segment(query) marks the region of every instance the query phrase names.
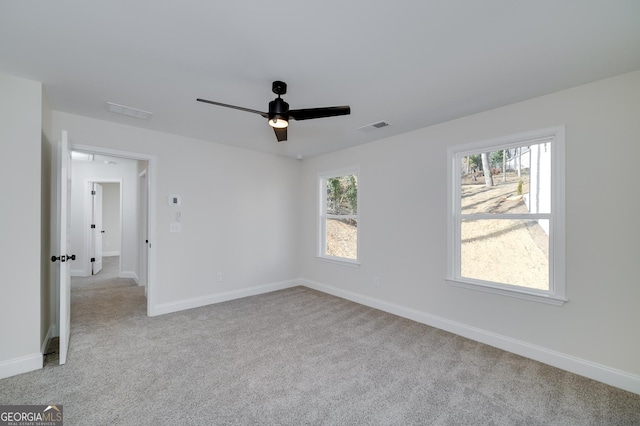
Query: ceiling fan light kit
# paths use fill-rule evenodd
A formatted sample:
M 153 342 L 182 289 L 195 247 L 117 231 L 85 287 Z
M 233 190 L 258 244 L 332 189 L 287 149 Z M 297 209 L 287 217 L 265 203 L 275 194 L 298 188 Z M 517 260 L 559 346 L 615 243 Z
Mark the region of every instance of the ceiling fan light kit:
M 288 127 L 288 122 L 287 120 L 283 118 L 273 117 L 273 118 L 269 120 L 268 124 L 272 127 L 277 128 L 284 128 Z
M 268 112 L 264 112 L 247 108 L 211 101 L 204 99 L 198 98 L 197 101 L 239 110 L 254 113 L 268 119 L 268 123 L 274 130 L 278 142 L 287 141 L 287 129 L 290 119 L 298 120 L 303 120 L 330 117 L 350 114 L 350 106 L 341 106 L 314 108 L 294 110 L 289 110 L 289 104 L 283 100 L 280 96 L 286 94 L 287 88 L 286 82 L 278 81 L 272 82 L 272 92 L 279 96 L 269 103 L 269 107 Z

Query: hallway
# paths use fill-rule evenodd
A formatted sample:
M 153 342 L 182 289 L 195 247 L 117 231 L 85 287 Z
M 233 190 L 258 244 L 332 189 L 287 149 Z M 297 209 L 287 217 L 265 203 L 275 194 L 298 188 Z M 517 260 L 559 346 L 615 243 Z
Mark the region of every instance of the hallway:
M 109 256 L 107 257 L 103 257 L 103 269 L 97 274 L 84 277 L 71 277 L 71 287 L 72 291 L 77 290 L 99 289 L 138 286 L 132 278 L 119 278 L 120 260 L 120 256 Z
M 119 278 L 119 256 L 103 257 L 103 268 L 98 274 L 86 277 L 71 277 L 71 330 L 69 360 L 73 360 L 73 353 L 80 341 L 92 341 L 91 334 L 95 333 L 96 328 L 108 327 L 113 323 L 136 317 L 146 317 L 146 298 L 144 292 L 144 287 L 138 286 L 132 278 Z M 59 342 L 58 338 L 53 338 L 49 344 L 44 361 L 44 367 L 53 367 L 59 364 L 58 350 Z

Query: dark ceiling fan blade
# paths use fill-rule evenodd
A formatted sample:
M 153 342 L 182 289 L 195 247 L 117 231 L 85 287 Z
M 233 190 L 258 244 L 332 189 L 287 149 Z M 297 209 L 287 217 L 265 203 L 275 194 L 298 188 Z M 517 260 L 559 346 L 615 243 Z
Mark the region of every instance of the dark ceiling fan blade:
M 268 113 L 260 111 L 242 107 L 222 103 L 208 100 L 199 98 L 195 99 L 200 102 L 206 103 L 219 106 L 230 108 L 253 113 L 258 114 L 265 118 L 268 118 Z
M 320 118 L 337 116 L 346 115 L 350 115 L 350 106 L 335 106 L 333 107 L 325 107 L 304 109 L 290 110 L 289 113 L 289 118 L 297 120 L 303 120 Z
M 278 142 L 286 141 L 287 139 L 287 128 L 275 128 L 276 127 L 273 128 L 277 138 Z

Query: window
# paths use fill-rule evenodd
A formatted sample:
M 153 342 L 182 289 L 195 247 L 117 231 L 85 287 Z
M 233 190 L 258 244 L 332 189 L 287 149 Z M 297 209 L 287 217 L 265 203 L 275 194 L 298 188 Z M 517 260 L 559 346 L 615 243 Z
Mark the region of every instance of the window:
M 357 264 L 358 255 L 358 171 L 357 168 L 340 171 L 319 174 L 319 195 L 320 199 L 319 226 L 319 256 L 326 259 L 337 260 Z
M 560 305 L 565 302 L 564 267 L 564 126 L 450 148 L 448 153 L 450 169 L 449 178 L 448 281 L 458 286 Z

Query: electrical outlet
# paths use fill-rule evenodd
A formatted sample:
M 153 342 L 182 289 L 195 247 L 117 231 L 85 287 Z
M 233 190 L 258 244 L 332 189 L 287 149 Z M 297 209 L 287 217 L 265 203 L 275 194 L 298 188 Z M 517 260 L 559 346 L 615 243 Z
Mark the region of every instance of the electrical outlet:
M 222 272 L 218 272 L 216 276 L 216 280 L 217 282 L 221 282 L 223 281 Z
M 374 276 L 373 279 L 373 286 L 379 287 L 380 285 L 380 278 L 378 276 Z

